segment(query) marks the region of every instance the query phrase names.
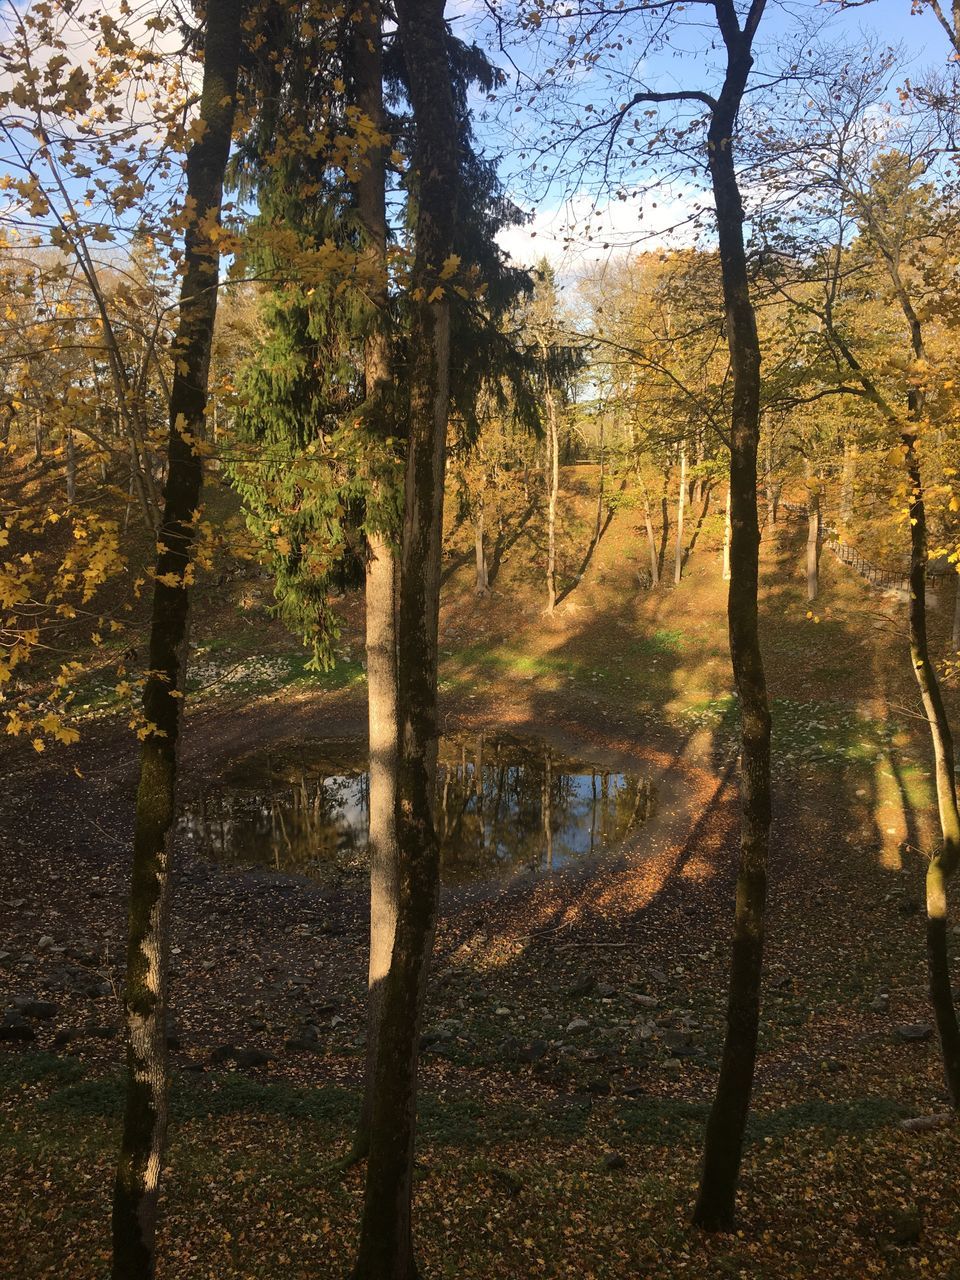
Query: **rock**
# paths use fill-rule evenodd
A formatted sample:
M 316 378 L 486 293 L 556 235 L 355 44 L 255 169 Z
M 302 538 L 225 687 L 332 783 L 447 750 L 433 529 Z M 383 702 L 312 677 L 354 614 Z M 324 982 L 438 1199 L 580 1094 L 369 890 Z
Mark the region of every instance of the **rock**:
M 907 1042 L 923 1042 L 929 1040 L 932 1034 L 932 1027 L 924 1022 L 917 1024 L 900 1024 L 895 1029 L 895 1034 L 898 1039 Z
M 0 1042 L 28 1042 L 36 1039 L 36 1033 L 24 1017 L 18 1014 L 6 1014 L 0 1024 Z
M 886 993 L 880 993 L 871 1001 L 869 1007 L 871 1011 L 878 1013 L 884 1013 L 888 1011 L 889 1007 L 889 995 Z
M 112 1039 L 116 1036 L 118 1028 L 113 1024 L 102 1024 L 88 1023 L 83 1029 L 83 1034 L 88 1037 L 95 1039 L 104 1040 Z
M 583 1032 L 589 1029 L 589 1022 L 582 1018 L 575 1018 L 566 1026 L 566 1033 L 571 1034 L 575 1034 Z
M 585 1091 L 589 1094 L 595 1096 L 607 1096 L 611 1091 L 610 1081 L 605 1078 L 597 1076 L 589 1079 L 584 1086 Z
M 13 1003 L 18 1012 L 26 1017 L 43 1020 L 55 1017 L 58 1011 L 58 1007 L 55 1003 L 26 997 L 16 997 Z
M 626 1167 L 626 1160 L 624 1156 L 617 1152 L 610 1152 L 603 1158 L 603 1167 L 609 1171 L 621 1170 Z
M 899 914 L 906 917 L 910 917 L 917 914 L 920 909 L 920 903 L 914 896 L 905 896 L 897 903 L 897 910 Z
M 640 1007 L 649 1009 L 656 1008 L 659 1003 L 657 997 L 645 994 L 639 993 L 631 996 L 631 1000 Z
M 210 1065 L 220 1065 L 224 1063 L 235 1059 L 237 1052 L 236 1046 L 229 1043 L 224 1043 L 215 1047 L 209 1054 L 208 1059 Z
M 439 1024 L 425 1030 L 421 1037 L 420 1044 L 420 1048 L 427 1048 L 435 1044 L 450 1041 L 454 1039 L 454 1033 L 449 1027 L 443 1024 Z
M 72 1042 L 80 1036 L 81 1032 L 75 1028 L 61 1028 L 55 1034 L 52 1041 L 52 1047 L 57 1048 L 63 1047 Z
M 297 1052 L 322 1052 L 322 1047 L 316 1039 L 303 1036 L 290 1038 L 284 1041 L 284 1048 L 290 1051 Z
M 55 945 L 55 939 L 50 935 L 43 935 L 39 940 L 37 946 L 38 951 L 42 951 L 51 948 Z
M 266 1022 L 261 1019 L 250 1019 L 247 1024 L 249 1029 L 254 1032 L 261 1032 L 265 1030 L 267 1026 Z
M 953 1111 L 912 1118 L 904 1119 L 899 1122 L 900 1129 L 906 1132 L 927 1132 L 951 1126 L 956 1120 L 956 1115 Z
M 662 1030 L 660 1034 L 660 1038 L 661 1042 L 664 1046 L 672 1051 L 688 1048 L 692 1045 L 692 1035 L 689 1031 L 666 1028 Z
M 505 1016 L 509 1016 L 511 1010 L 507 1007 L 501 1006 L 495 1009 L 495 1015 L 501 1017 Z
M 596 986 L 596 981 L 594 976 L 588 973 L 582 973 L 575 977 L 572 984 L 567 990 L 566 994 L 571 997 L 580 998 L 590 995 L 594 990 Z
M 270 1055 L 263 1051 L 255 1048 L 244 1048 L 235 1050 L 235 1060 L 238 1067 L 245 1070 L 267 1066 L 271 1060 Z
M 598 983 L 596 987 L 597 994 L 602 998 L 611 998 L 616 994 L 616 990 L 612 985 L 605 983 Z

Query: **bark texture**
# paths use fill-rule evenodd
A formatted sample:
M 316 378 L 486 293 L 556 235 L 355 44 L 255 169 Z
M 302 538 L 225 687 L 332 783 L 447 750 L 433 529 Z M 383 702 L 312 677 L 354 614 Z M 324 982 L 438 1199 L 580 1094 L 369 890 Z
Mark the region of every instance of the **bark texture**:
M 418 301 L 413 314 L 409 350 L 410 415 L 405 483 L 398 632 L 398 714 L 400 727 L 397 817 L 399 908 L 390 968 L 385 978 L 362 1224 L 354 1275 L 357 1280 L 410 1280 L 418 1275 L 412 1232 L 412 1193 L 419 1040 L 439 894 L 439 844 L 433 813 L 437 748 L 437 646 L 445 448 L 449 403 L 450 303 L 438 276 L 452 248 L 458 189 L 457 124 L 446 44 L 443 0 L 397 0 L 396 14 L 416 126 L 417 223 L 413 285 Z
M 167 1121 L 168 1066 L 166 1042 L 168 937 L 171 885 L 170 859 L 175 811 L 177 759 L 188 634 L 191 558 L 202 483 L 202 458 L 191 442 L 203 435 L 209 364 L 217 302 L 219 252 L 207 229 L 219 218 L 224 177 L 235 113 L 242 12 L 240 0 L 208 0 L 200 118 L 206 126 L 187 157 L 187 202 L 195 212 L 186 231 L 179 319 L 170 402 L 169 459 L 158 545 L 149 648 L 149 673 L 144 694 L 144 713 L 149 730 L 142 746 L 136 803 L 125 995 L 128 1044 L 126 1098 L 120 1154 L 114 1190 L 112 1230 L 114 1280 L 147 1280 L 154 1274 L 157 1207 Z
M 757 459 L 760 419 L 760 350 L 743 240 L 743 212 L 733 156 L 733 137 L 738 110 L 752 65 L 751 43 L 763 10 L 763 0 L 754 0 L 742 30 L 732 3 L 717 0 L 716 14 L 727 52 L 727 69 L 721 94 L 714 105 L 708 134 L 709 162 L 716 209 L 728 339 L 733 383 L 730 478 L 731 494 L 730 581 L 728 611 L 731 660 L 740 703 L 742 744 L 740 767 L 741 835 L 726 1033 L 716 1094 L 707 1121 L 703 1169 L 693 1222 L 708 1230 L 729 1230 L 733 1223 L 743 1140 L 752 1089 L 759 1021 L 767 861 L 771 815 L 770 780 L 770 719 L 758 627 L 759 526 L 757 504 Z

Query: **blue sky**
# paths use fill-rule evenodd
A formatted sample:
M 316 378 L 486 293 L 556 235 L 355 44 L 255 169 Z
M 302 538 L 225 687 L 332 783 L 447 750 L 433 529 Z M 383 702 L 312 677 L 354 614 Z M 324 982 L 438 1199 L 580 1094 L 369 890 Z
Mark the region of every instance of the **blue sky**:
M 550 133 L 528 95 L 506 96 L 496 108 L 478 100 L 478 113 L 487 107 L 487 121 L 478 116 L 477 131 L 488 151 L 502 156 L 500 169 L 513 196 L 535 216 L 530 226 L 505 232 L 500 242 L 518 259 L 529 263 L 546 254 L 567 276 L 618 251 L 691 241 L 687 220 L 696 200 L 693 184 L 686 179 L 622 200 L 600 191 L 589 173 L 579 176 L 575 165 L 555 178 L 543 175 L 541 165 L 554 163 L 550 152 L 534 157 L 534 150 L 550 146 Z M 824 27 L 819 38 L 822 45 L 859 48 L 871 43 L 901 46 L 906 63 L 905 74 L 917 79 L 927 68 L 943 68 L 951 54 L 947 38 L 930 9 L 913 15 L 909 0 L 876 0 L 844 9 L 810 0 L 782 3 L 769 0 L 757 44 L 759 70 L 796 40 L 805 23 Z M 568 80 L 559 98 L 568 118 L 589 120 L 588 104 L 598 113 L 624 99 L 624 84 L 665 89 L 718 87 L 711 8 L 690 5 L 679 21 L 689 23 L 664 47 L 650 52 L 636 65 L 637 44 L 615 56 L 620 61 Z M 493 27 L 482 0 L 449 0 L 448 13 L 463 37 L 476 39 L 517 83 L 510 58 L 524 77 L 536 77 L 551 60 L 545 32 L 514 37 L 505 56 L 497 50 Z M 652 176 L 638 167 L 633 176 L 638 192 Z

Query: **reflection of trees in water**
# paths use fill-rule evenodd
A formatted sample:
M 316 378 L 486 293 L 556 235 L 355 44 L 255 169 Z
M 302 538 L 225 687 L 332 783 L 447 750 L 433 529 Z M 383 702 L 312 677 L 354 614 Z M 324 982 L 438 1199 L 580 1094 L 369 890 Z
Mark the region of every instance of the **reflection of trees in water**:
M 342 871 L 354 866 L 365 847 L 369 813 L 369 782 L 367 774 L 324 776 L 305 772 L 269 790 L 257 791 L 234 789 L 206 792 L 182 819 L 182 829 L 193 839 L 200 854 L 217 861 L 237 865 L 266 864 L 285 871 L 308 871 L 323 863 Z
M 436 819 L 440 833 L 445 880 L 454 883 L 494 877 L 502 873 L 548 870 L 620 842 L 649 818 L 655 798 L 653 785 L 643 779 L 574 764 L 545 745 L 488 740 L 483 737 L 443 741 L 438 766 Z M 312 871 L 324 866 L 334 873 L 358 868 L 364 851 L 369 813 L 369 775 L 338 760 L 332 771 L 330 759 L 317 764 L 279 763 L 268 755 L 260 772 L 249 765 L 238 786 L 207 791 L 185 814 L 180 825 L 204 857 L 236 865 L 268 864 L 282 871 Z
M 450 882 L 485 878 L 503 871 L 548 870 L 581 855 L 593 853 L 619 841 L 649 818 L 655 794 L 650 782 L 609 771 L 583 768 L 557 756 L 549 746 L 485 741 L 482 735 L 471 745 L 464 741 L 444 745 L 439 766 L 437 819 L 441 837 L 445 877 Z

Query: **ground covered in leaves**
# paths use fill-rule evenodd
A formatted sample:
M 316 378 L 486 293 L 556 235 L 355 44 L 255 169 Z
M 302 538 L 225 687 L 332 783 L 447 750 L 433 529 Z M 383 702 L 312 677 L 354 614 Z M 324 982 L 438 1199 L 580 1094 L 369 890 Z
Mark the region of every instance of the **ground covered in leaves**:
M 707 1239 L 689 1228 L 705 1112 L 714 1086 L 721 1042 L 737 836 L 734 700 L 730 693 L 715 519 L 709 518 L 680 588 L 638 593 L 632 560 L 641 562 L 635 514 L 619 512 L 582 579 L 553 620 L 541 618 L 535 529 L 506 559 L 489 598 L 471 595 L 468 533 L 451 532 L 443 625 L 443 713 L 447 730 L 533 732 L 613 768 L 630 766 L 657 781 L 661 807 L 630 845 L 604 860 L 543 878 L 445 892 L 425 1034 L 416 1207 L 416 1234 L 426 1276 L 724 1277 L 959 1276 L 960 1210 L 949 1175 L 960 1155 L 955 1125 L 916 1129 L 902 1123 L 948 1110 L 926 996 L 921 902 L 923 857 L 932 837 L 926 747 L 913 722 L 902 602 L 873 593 L 825 556 L 823 593 L 811 617 L 803 596 L 801 534 L 789 526 L 764 537 L 764 628 L 776 730 L 776 802 L 762 1036 L 737 1235 Z M 363 1170 L 337 1167 L 351 1140 L 363 1051 L 365 904 L 363 889 L 209 865 L 184 850 L 177 879 L 173 950 L 173 1108 L 160 1249 L 162 1278 L 260 1279 L 345 1274 L 356 1237 Z M 57 759 L 8 748 L 0 816 L 4 838 L 0 983 L 0 1275 L 94 1280 L 107 1270 L 111 1170 L 117 1143 L 122 1055 L 119 1000 L 135 750 L 109 715 Z M 209 681 L 245 662 L 252 678 L 195 699 L 183 759 L 188 778 L 216 778 L 239 752 L 273 741 L 349 736 L 363 727 L 359 636 L 346 630 L 344 676 L 314 680 L 295 660 L 257 666 L 249 619 L 228 635 L 208 618 L 200 637 Z M 953 601 L 933 613 L 938 644 Z

